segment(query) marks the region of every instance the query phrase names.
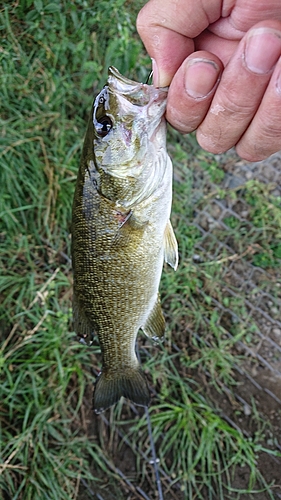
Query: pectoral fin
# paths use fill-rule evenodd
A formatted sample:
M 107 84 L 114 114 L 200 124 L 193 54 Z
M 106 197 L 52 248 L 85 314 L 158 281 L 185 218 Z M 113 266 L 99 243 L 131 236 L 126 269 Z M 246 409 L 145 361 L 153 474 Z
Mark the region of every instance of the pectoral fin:
M 178 247 L 176 238 L 170 221 L 168 221 L 168 222 L 165 229 L 164 238 L 164 260 L 175 270 L 177 269 L 178 263 Z
M 141 327 L 146 336 L 150 338 L 155 342 L 159 342 L 163 341 L 164 334 L 165 328 L 165 321 L 161 307 L 159 294 L 157 300 L 144 326 Z
M 142 237 L 147 221 L 135 216 L 135 215 L 132 211 L 123 214 L 119 211 L 115 210 L 114 213 L 114 217 L 119 221 L 119 227 L 114 238 L 113 243 L 114 245 L 118 245 L 127 246 L 132 238 L 132 234 L 134 231 L 134 238 L 136 241 L 136 232 L 139 239 Z

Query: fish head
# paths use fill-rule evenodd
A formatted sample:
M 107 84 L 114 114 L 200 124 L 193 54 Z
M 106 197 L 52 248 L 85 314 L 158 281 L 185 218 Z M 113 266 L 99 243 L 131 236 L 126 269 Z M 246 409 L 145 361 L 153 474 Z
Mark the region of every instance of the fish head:
M 95 99 L 93 106 L 94 148 L 96 168 L 118 179 L 131 178 L 143 181 L 153 167 L 157 157 L 164 148 L 166 152 L 166 122 L 164 118 L 168 89 L 159 88 L 149 85 L 133 81 L 121 75 L 114 67 L 110 66 L 107 83 Z

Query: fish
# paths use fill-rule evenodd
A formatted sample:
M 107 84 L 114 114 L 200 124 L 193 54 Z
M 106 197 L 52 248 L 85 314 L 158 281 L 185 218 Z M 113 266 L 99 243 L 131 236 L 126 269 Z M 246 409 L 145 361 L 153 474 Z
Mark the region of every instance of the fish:
M 172 163 L 166 148 L 166 126 L 165 113 L 168 89 L 133 81 L 121 75 L 112 65 L 108 70 L 107 82 L 94 100 L 85 137 L 73 201 L 72 222 L 73 308 L 73 320 L 75 333 L 86 343 L 92 344 L 93 338 L 98 337 L 102 355 L 102 369 L 95 382 L 93 397 L 93 410 L 98 414 L 118 402 L 122 396 L 141 406 L 147 407 L 150 402 L 150 391 L 145 374 L 141 368 L 135 349 L 136 340 L 140 328 L 153 342 L 162 342 L 165 329 L 165 321 L 161 307 L 159 293 L 159 285 L 164 261 L 176 270 L 178 263 L 178 250 L 176 238 L 170 220 L 172 197 Z

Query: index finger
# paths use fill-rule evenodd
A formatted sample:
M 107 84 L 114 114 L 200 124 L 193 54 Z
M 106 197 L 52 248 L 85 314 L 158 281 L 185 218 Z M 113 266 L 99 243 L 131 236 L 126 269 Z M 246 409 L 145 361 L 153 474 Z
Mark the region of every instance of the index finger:
M 150 56 L 155 60 L 154 73 L 154 77 L 155 85 L 163 87 L 169 85 L 174 75 L 186 57 L 194 51 L 194 44 L 193 39 L 197 36 L 220 17 L 222 0 L 191 0 L 179 0 L 176 2 L 169 0 L 150 0 L 139 13 L 137 20 L 137 29 Z

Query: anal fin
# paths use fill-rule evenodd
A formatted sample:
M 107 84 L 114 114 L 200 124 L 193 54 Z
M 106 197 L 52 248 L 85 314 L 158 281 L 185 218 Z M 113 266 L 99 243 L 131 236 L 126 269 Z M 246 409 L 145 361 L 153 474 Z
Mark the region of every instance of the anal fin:
M 168 222 L 165 229 L 164 238 L 164 260 L 175 270 L 177 269 L 178 263 L 178 247 L 176 238 L 170 221 L 168 221 Z
M 146 336 L 150 338 L 155 342 L 159 342 L 163 341 L 165 329 L 165 321 L 162 310 L 160 300 L 159 293 L 157 299 L 151 312 L 149 316 L 146 321 L 145 325 L 142 326 L 142 329 Z

